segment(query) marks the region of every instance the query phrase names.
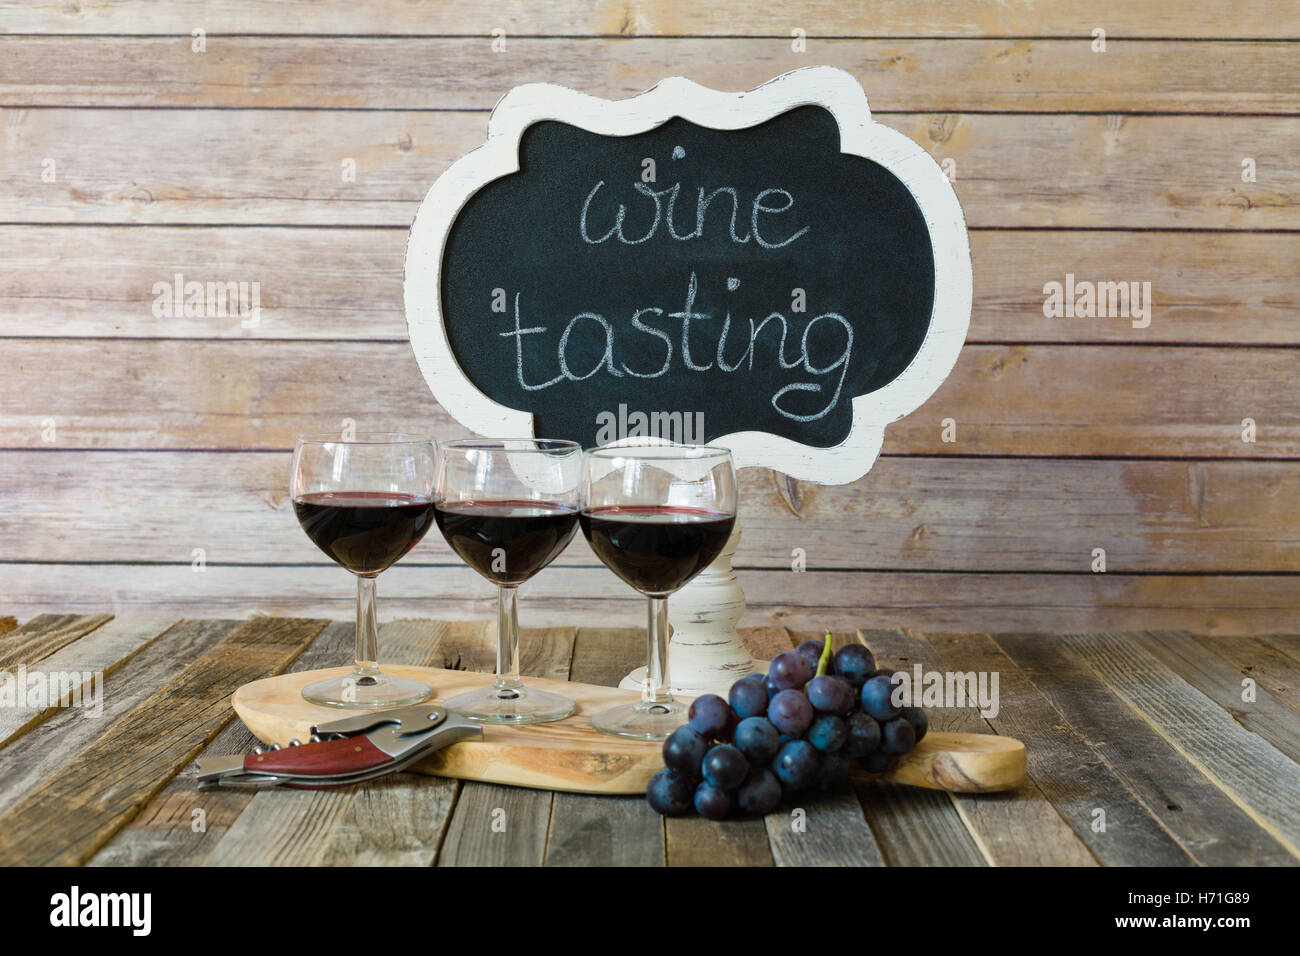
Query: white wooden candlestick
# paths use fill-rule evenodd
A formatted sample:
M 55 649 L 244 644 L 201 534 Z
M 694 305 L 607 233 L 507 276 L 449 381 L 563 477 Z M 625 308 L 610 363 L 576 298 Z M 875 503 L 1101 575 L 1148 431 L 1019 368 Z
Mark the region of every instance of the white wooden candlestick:
M 669 598 L 668 613 L 672 634 L 669 649 L 669 684 L 672 695 L 693 697 L 712 692 L 725 697 L 732 683 L 752 671 L 753 659 L 740 640 L 737 627 L 746 607 L 745 595 L 731 565 L 741 536 L 738 521 L 721 553 L 711 564 L 684 587 Z M 626 689 L 640 689 L 645 677 L 645 667 L 640 667 L 629 674 L 619 686 Z

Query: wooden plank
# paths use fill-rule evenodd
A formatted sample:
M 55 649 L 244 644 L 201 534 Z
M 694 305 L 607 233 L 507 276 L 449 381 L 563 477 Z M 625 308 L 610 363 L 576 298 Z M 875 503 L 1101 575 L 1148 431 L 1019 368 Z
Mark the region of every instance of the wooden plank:
M 472 782 L 463 783 L 437 859 L 438 866 L 537 865 L 543 863 L 553 796 L 551 792 Z M 571 628 L 520 629 L 520 670 L 523 675 L 564 679 L 568 677 L 576 632 Z M 454 655 L 464 669 L 489 673 L 495 669 L 495 622 L 450 625 L 440 644 L 440 652 L 447 657 Z M 526 621 L 529 606 L 526 600 L 521 602 Z
M 1267 741 L 1294 761 L 1300 761 L 1300 719 L 1266 688 L 1255 686 L 1253 700 L 1244 700 L 1243 678 L 1236 668 L 1217 654 L 1206 654 L 1201 646 L 1184 632 L 1144 632 L 1132 636 L 1135 644 L 1167 667 L 1229 714 L 1236 723 Z
M 614 100 L 634 96 L 690 62 L 692 80 L 715 89 L 746 90 L 809 62 L 785 40 L 708 37 L 557 39 L 523 36 L 508 41 L 508 56 L 489 55 L 481 36 L 401 38 L 213 37 L 211 53 L 196 55 L 188 42 L 172 37 L 21 37 L 0 38 L 0 105 L 22 107 L 125 106 L 489 110 L 507 88 L 527 82 L 550 82 Z M 1224 41 L 1201 43 L 1109 40 L 1104 56 L 1094 52 L 1089 38 L 1048 40 L 824 39 L 816 42 L 816 63 L 838 67 L 864 79 L 873 111 L 1054 111 L 1295 112 L 1300 103 L 1300 74 L 1290 45 Z
M 649 807 L 643 796 L 609 797 L 556 792 L 553 799 L 548 826 L 544 863 L 549 866 L 663 866 L 665 858 L 665 836 L 662 818 Z M 615 687 L 629 671 L 644 663 L 644 633 L 635 629 L 583 628 L 576 630 L 569 676 L 574 681 Z
M 1251 817 L 1111 689 L 1074 651 L 1057 638 L 1041 634 L 993 634 L 993 638 L 1052 705 L 1100 756 L 1194 859 L 1203 866 L 1282 865 L 1294 863 L 1293 857 Z
M 298 33 L 309 27 L 312 34 L 464 34 L 485 36 L 493 24 L 511 35 L 763 35 L 788 48 L 792 23 L 799 22 L 810 37 L 837 36 L 1079 36 L 1084 43 L 1092 24 L 1106 24 L 1107 36 L 1216 38 L 1293 37 L 1299 35 L 1286 0 L 1247 0 L 1233 5 L 1231 17 L 1195 17 L 1177 0 L 1150 0 L 1139 5 L 1115 0 L 1060 0 L 1046 5 L 1023 0 L 1001 3 L 955 3 L 947 0 L 887 0 L 865 4 L 845 4 L 829 0 L 810 0 L 800 5 L 797 17 L 786 7 L 684 0 L 598 0 L 580 5 L 531 3 L 527 0 L 504 0 L 493 5 L 489 16 L 477 0 L 444 0 L 431 4 L 413 4 L 405 0 L 376 0 L 362 5 L 343 0 L 315 0 L 309 21 L 295 8 L 259 0 L 183 0 L 162 4 L 141 0 L 120 0 L 111 4 L 70 4 L 56 0 L 9 0 L 0 6 L 0 32 L 25 33 L 121 34 L 160 33 L 187 37 L 198 23 L 211 33 Z M 815 39 L 809 46 L 810 56 L 818 53 Z
M 893 866 L 988 866 L 988 861 L 957 814 L 948 794 L 876 781 L 854 780 L 853 785 L 888 865 Z
M 290 449 L 297 434 L 340 428 L 349 419 L 361 430 L 382 423 L 448 438 L 465 434 L 433 400 L 411 402 L 428 390 L 406 343 L 118 341 L 70 340 L 58 345 L 66 376 L 48 376 L 49 342 L 38 338 L 5 342 L 9 371 L 0 387 L 0 441 L 7 448 Z M 1300 458 L 1300 413 L 1285 398 L 1296 366 L 1293 348 L 1214 348 L 1155 346 L 967 345 L 950 376 L 921 411 L 889 426 L 883 451 L 888 455 L 1130 456 L 1140 447 L 1143 457 Z M 1242 442 L 1244 417 L 1257 422 L 1256 441 Z M 1148 380 L 1159 369 L 1160 389 L 1135 388 L 1132 383 Z M 944 442 L 943 420 L 955 420 L 955 441 Z M 373 409 L 391 409 L 383 419 Z
M 1001 459 L 953 460 L 891 457 L 880 460 L 862 481 L 848 486 L 805 486 L 801 519 L 789 513 L 767 471 L 744 470 L 740 479 L 742 538 L 736 566 L 784 571 L 791 586 L 767 598 L 799 593 L 802 576 L 791 572 L 793 548 L 803 548 L 808 574 L 831 569 L 908 571 L 953 570 L 972 572 L 1091 572 L 1093 547 L 1105 548 L 1107 575 L 1135 572 L 1300 572 L 1300 551 L 1286 529 L 1300 525 L 1300 474 L 1291 463 Z M 295 524 L 288 489 L 288 453 L 8 452 L 0 462 L 0 503 L 11 542 L 8 561 L 138 563 L 183 564 L 185 599 L 200 602 L 220 564 L 294 564 L 333 568 Z M 383 595 L 404 567 L 461 565 L 438 533 L 432 533 L 379 584 Z M 601 566 L 580 535 L 533 586 L 541 589 L 558 568 Z M 41 578 L 47 571 L 6 577 L 2 599 L 8 607 L 24 603 L 27 586 L 54 589 Z M 68 591 L 91 605 L 124 610 L 105 579 L 88 593 Z M 462 597 L 488 611 L 493 590 L 465 576 Z M 351 597 L 346 576 L 337 571 L 331 579 L 344 617 Z M 167 521 L 186 530 L 182 535 L 160 536 L 150 530 Z
M 1093 866 L 1098 861 L 1032 778 L 1014 792 L 977 795 L 950 794 L 952 802 L 983 854 L 993 866 Z M 877 629 L 863 633 L 861 637 L 877 657 L 878 665 L 910 670 L 919 665 L 926 671 L 948 669 L 938 648 L 919 632 Z M 930 729 L 937 731 L 987 733 L 991 726 L 975 708 L 927 708 Z
M 30 793 L 41 788 L 48 776 L 58 773 L 122 719 L 130 714 L 159 688 L 173 680 L 186 666 L 236 629 L 237 621 L 184 621 L 170 631 L 166 642 L 155 642 L 125 664 L 105 687 L 103 716 L 91 720 L 73 709 L 64 709 L 52 715 L 30 732 L 12 740 L 0 753 L 0 814 Z
M 0 198 L 0 222 L 285 225 L 407 226 L 437 173 L 483 141 L 486 115 L 478 112 L 279 110 L 7 109 L 0 112 L 6 134 L 9 189 Z M 955 185 L 970 227 L 1297 229 L 1300 225 L 1300 171 L 1289 160 L 1300 117 L 947 113 L 881 115 L 882 122 L 916 141 L 938 158 L 955 161 Z M 1248 144 L 1258 172 L 1256 184 L 1241 183 L 1242 144 Z M 52 157 L 62 172 L 54 184 L 23 171 L 38 170 Z M 356 181 L 343 181 L 344 162 L 356 161 Z M 1152 188 L 1151 169 L 1160 169 L 1159 188 Z M 186 148 L 159 151 L 159 144 L 178 144 Z
M 1063 631 L 1087 625 L 1112 630 L 1154 628 L 1191 630 L 1216 635 L 1241 635 L 1294 628 L 1297 590 L 1295 575 L 1166 575 L 863 571 L 810 571 L 805 573 L 741 568 L 739 578 L 749 597 L 743 625 L 780 624 L 795 629 L 911 626 L 936 630 L 1022 631 L 1043 628 Z M 135 565 L 93 564 L 0 564 L 7 605 L 28 614 L 52 608 L 87 612 L 114 605 L 120 613 L 239 617 L 263 615 L 341 618 L 353 613 L 355 596 L 344 573 L 333 567 L 210 565 L 198 575 L 188 565 L 143 564 Z M 643 626 L 644 604 L 632 591 L 616 585 L 605 567 L 582 568 L 554 566 L 523 587 L 527 618 L 533 625 Z M 466 566 L 433 567 L 401 563 L 384 574 L 380 588 L 382 612 L 393 617 L 434 615 L 446 619 L 484 618 L 495 613 L 492 600 L 480 592 L 481 580 Z
M 1065 634 L 1061 640 L 1084 659 L 1111 689 L 1257 822 L 1295 856 L 1300 859 L 1300 787 L 1278 787 L 1278 781 L 1295 780 L 1297 765 L 1266 741 L 1239 726 L 1228 713 L 1123 634 Z
M 0 816 L 0 859 L 8 863 L 74 865 L 85 861 L 165 785 L 183 764 L 193 759 L 231 717 L 225 697 L 232 685 L 282 670 L 326 624 L 307 620 L 261 620 L 242 625 L 178 675 L 44 781 L 40 789 L 25 796 Z M 138 759 L 124 763 L 122 753 L 139 754 Z
M 664 818 L 667 846 L 666 864 L 673 867 L 686 867 L 773 866 L 773 858 L 764 821 L 756 818 L 740 818 L 723 821 L 711 821 L 699 816 L 688 816 Z
M 203 864 L 256 795 L 254 791 L 230 790 L 197 791 L 195 763 L 189 763 L 125 826 L 86 864 L 92 866 L 191 866 Z M 355 626 L 350 621 L 330 623 L 286 670 L 297 671 L 332 665 L 347 660 L 354 647 Z M 258 742 L 239 720 L 234 720 L 221 731 L 199 756 L 206 757 L 248 753 Z M 381 625 L 381 652 L 386 648 L 382 638 L 390 637 L 392 625 Z
M 0 335 L 8 337 L 92 337 L 382 340 L 407 341 L 401 290 L 407 229 L 155 228 L 0 225 Z M 994 230 L 973 232 L 974 302 L 967 342 L 1107 342 L 1252 345 L 1300 345 L 1300 328 L 1287 304 L 1300 295 L 1300 277 L 1276 264 L 1300 260 L 1300 234 L 1167 232 L 1154 242 L 1147 233 Z M 1063 281 L 1067 273 L 1092 281 L 1134 276 L 1150 282 L 1156 307 L 1150 327 L 1135 330 L 1131 321 L 1045 318 L 1042 313 L 1044 281 Z M 187 280 L 237 282 L 258 283 L 259 322 L 247 328 L 239 315 L 154 317 L 154 282 L 173 282 L 178 271 Z M 34 287 L 30 276 L 40 274 L 43 282 Z
M 117 618 L 106 623 L 40 660 L 37 668 L 29 668 L 29 676 L 34 669 L 47 675 L 67 675 L 58 685 L 69 701 L 84 700 L 83 709 L 93 709 L 91 702 L 98 693 L 102 699 L 105 679 L 144 647 L 164 634 L 175 621 L 170 618 Z M 0 709 L 0 748 L 14 738 L 28 732 L 39 723 L 58 711 L 56 704 L 33 706 L 25 703 L 19 706 L 11 706 Z
M 317 792 L 268 791 L 255 794 L 202 863 L 209 866 L 279 865 L 430 865 L 435 857 L 458 789 L 452 780 L 425 780 L 410 774 L 398 774 L 364 786 Z M 380 627 L 380 662 L 428 665 L 441 656 L 440 640 L 448 628 L 437 621 L 399 621 Z M 348 657 L 335 651 L 332 660 L 322 661 L 323 654 L 313 654 L 312 667 L 336 665 Z M 356 633 L 354 628 L 341 623 L 333 626 Z
M 1255 636 L 1229 638 L 1192 635 L 1192 639 L 1204 650 L 1218 655 L 1233 664 L 1242 675 L 1250 677 L 1293 712 L 1300 714 L 1300 663 L 1270 645 L 1267 641 Z
M 940 665 L 945 671 L 996 673 L 999 678 L 999 713 L 986 719 L 996 732 L 1021 739 L 1026 745 L 1030 779 L 1101 863 L 1108 865 L 1139 866 L 1191 866 L 1195 862 L 1112 771 L 1099 754 L 1090 747 L 1079 731 L 1063 718 L 987 634 L 929 634 L 925 636 L 938 653 Z M 1100 824 L 1097 809 L 1105 811 L 1105 830 L 1096 829 Z
M 112 615 L 104 614 L 65 615 L 51 614 L 42 614 L 19 627 L 8 630 L 0 642 L 0 670 L 14 670 L 20 665 L 34 665 L 64 647 L 105 624 L 112 619 Z

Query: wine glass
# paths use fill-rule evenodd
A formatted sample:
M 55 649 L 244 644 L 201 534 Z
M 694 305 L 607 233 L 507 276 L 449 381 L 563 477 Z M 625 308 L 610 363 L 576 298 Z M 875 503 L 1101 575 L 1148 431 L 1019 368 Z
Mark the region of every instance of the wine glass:
M 690 581 L 720 554 L 733 529 L 736 516 L 736 479 L 730 451 L 723 448 L 656 443 L 648 445 L 603 447 L 585 453 L 586 475 L 580 525 L 594 552 L 616 575 L 648 598 L 647 648 L 648 661 L 641 701 L 605 710 L 592 717 L 592 726 L 603 733 L 643 739 L 663 739 L 686 720 L 688 708 L 673 699 L 669 691 L 667 597 Z
M 378 666 L 376 595 L 376 577 L 402 557 L 422 539 L 432 522 L 434 484 L 437 454 L 435 440 L 402 435 L 376 434 L 345 438 L 336 434 L 304 436 L 297 440 L 293 458 L 292 497 L 298 521 L 311 540 L 331 559 L 357 576 L 357 612 L 355 665 L 352 673 L 312 683 L 303 689 L 302 696 L 315 704 L 344 708 L 385 708 L 417 703 L 431 696 L 431 688 L 420 682 L 384 673 Z
M 582 448 L 571 441 L 524 439 L 451 441 L 442 444 L 435 493 L 435 521 L 450 546 L 469 566 L 498 587 L 498 616 L 496 678 L 493 685 L 446 700 L 446 707 L 478 721 L 522 724 L 558 720 L 572 713 L 577 705 L 566 697 L 524 685 L 520 677 L 516 588 L 558 557 L 576 532 L 582 474 Z

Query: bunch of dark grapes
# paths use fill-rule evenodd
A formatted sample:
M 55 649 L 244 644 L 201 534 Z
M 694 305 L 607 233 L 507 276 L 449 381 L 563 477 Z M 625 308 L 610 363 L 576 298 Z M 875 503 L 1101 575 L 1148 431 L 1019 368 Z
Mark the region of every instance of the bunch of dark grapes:
M 727 700 L 712 694 L 697 698 L 690 708 L 689 721 L 666 739 L 663 746 L 664 769 L 653 777 L 646 792 L 650 806 L 663 815 L 682 815 L 692 808 L 709 819 L 721 820 L 738 812 L 762 816 L 775 810 L 785 799 L 807 789 L 830 790 L 848 779 L 855 762 L 869 772 L 883 773 L 925 736 L 929 724 L 920 707 L 896 707 L 892 701 L 892 670 L 877 669 L 871 651 L 862 644 L 847 644 L 832 654 L 830 634 L 824 642 L 806 640 L 795 650 L 779 654 L 772 660 L 767 674 L 752 673 L 731 686 Z

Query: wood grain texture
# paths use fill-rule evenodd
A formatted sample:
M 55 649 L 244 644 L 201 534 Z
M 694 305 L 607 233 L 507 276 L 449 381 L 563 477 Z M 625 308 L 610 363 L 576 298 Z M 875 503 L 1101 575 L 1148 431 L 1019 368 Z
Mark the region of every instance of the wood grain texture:
M 630 98 L 690 63 L 692 80 L 715 89 L 743 91 L 810 62 L 808 54 L 794 52 L 788 39 L 689 38 L 585 39 L 518 37 L 508 41 L 505 55 L 492 55 L 482 37 L 374 38 L 214 37 L 207 54 L 194 54 L 189 37 L 0 37 L 0 106 L 126 106 L 490 110 L 505 90 L 527 82 L 554 83 L 608 99 Z M 823 39 L 816 42 L 816 63 L 841 68 L 862 79 L 872 111 L 1056 111 L 1295 112 L 1300 103 L 1300 73 L 1287 44 L 1109 41 L 1104 55 L 1093 52 L 1090 37 L 1052 40 Z
M 0 194 L 0 222 L 406 226 L 437 174 L 484 140 L 485 113 L 299 110 L 28 110 L 0 109 L 7 147 L 3 169 L 11 188 Z M 970 227 L 1138 227 L 1276 230 L 1300 227 L 1300 173 L 1289 160 L 1300 118 L 1289 116 L 1201 116 L 956 113 L 881 115 L 880 121 L 913 139 L 937 158 L 956 161 L 954 185 Z M 53 157 L 62 173 L 54 184 L 41 182 L 42 161 Z M 1244 148 L 1256 162 L 1257 182 L 1241 182 Z M 345 182 L 341 171 L 347 158 L 356 162 L 356 181 Z M 160 143 L 185 145 L 159 152 Z
M 952 802 L 986 858 L 995 866 L 1097 866 L 1096 858 L 1045 795 L 1035 780 L 1029 779 L 1013 791 L 993 794 L 952 794 Z M 940 649 L 919 632 L 896 630 L 872 630 L 859 635 L 876 656 L 878 666 L 912 671 L 918 663 L 925 671 L 950 671 Z M 945 732 L 990 735 L 991 726 L 975 707 L 926 708 L 930 729 L 918 749 Z
M 0 225 L 0 335 L 8 337 L 80 337 L 381 340 L 406 341 L 407 331 L 402 305 L 403 260 L 407 234 L 404 228 L 366 230 L 265 227 L 129 228 L 125 227 Z M 1300 294 L 1300 277 L 1276 263 L 1300 260 L 1300 234 L 1165 232 L 1155 241 L 1146 233 L 992 230 L 971 232 L 975 298 L 967 342 L 1099 342 L 1252 345 L 1298 345 L 1300 330 L 1288 305 Z M 1155 310 L 1151 325 L 1139 330 L 1123 319 L 1059 319 L 1043 317 L 1044 283 L 1063 280 L 1067 273 L 1091 282 L 1129 278 L 1151 282 Z M 153 316 L 154 282 L 173 282 L 178 271 L 188 280 L 259 283 L 260 322 L 245 328 L 240 317 Z
M 549 792 L 470 781 L 463 783 L 437 859 L 438 866 L 539 865 L 544 861 L 547 831 L 554 795 Z M 542 631 L 520 628 L 520 674 L 562 679 L 568 676 L 576 634 L 572 628 Z M 495 670 L 495 628 L 490 622 L 453 624 L 439 643 L 443 656 L 455 655 L 457 668 L 487 674 Z
M 197 791 L 195 762 L 190 762 L 125 826 L 86 864 L 93 866 L 191 866 L 203 864 L 256 796 L 255 792 L 230 789 Z M 355 627 L 352 622 L 336 621 L 328 624 L 286 670 L 295 671 L 330 665 L 347 659 L 354 647 Z M 236 720 L 228 724 L 198 756 L 203 757 L 247 754 L 258 742 L 241 722 Z M 406 622 L 381 625 L 381 649 L 391 643 L 392 631 L 406 627 Z
M 230 719 L 224 693 L 253 676 L 281 671 L 325 625 L 325 621 L 277 620 L 243 624 L 72 759 L 48 777 L 40 789 L 19 800 L 0 817 L 0 858 L 9 863 L 77 864 L 85 861 L 166 784 L 182 764 L 193 758 Z M 129 764 L 120 759 L 123 752 L 141 755 Z
M 788 513 L 765 470 L 740 472 L 740 516 L 744 532 L 735 565 L 743 569 L 784 570 L 790 588 L 752 595 L 758 599 L 798 592 L 805 575 L 824 570 L 1014 572 L 1043 571 L 1090 573 L 1093 547 L 1105 547 L 1107 574 L 1200 571 L 1300 572 L 1300 545 L 1288 530 L 1300 524 L 1300 474 L 1291 463 L 903 458 L 882 459 L 866 477 L 849 486 L 806 486 L 800 519 Z M 32 452 L 6 452 L 0 465 L 0 507 L 12 502 L 3 521 L 11 540 L 9 561 L 74 562 L 87 560 L 183 564 L 186 575 L 174 598 L 208 594 L 216 564 L 315 564 L 341 600 L 349 598 L 346 577 L 325 559 L 298 526 L 289 497 L 289 453 Z M 460 578 L 462 599 L 487 602 L 496 596 L 464 567 L 439 535 L 428 535 L 378 586 L 385 595 L 406 566 L 436 566 Z M 557 559 L 556 568 L 602 567 L 581 536 Z M 3 599 L 10 605 L 23 599 L 24 577 L 6 576 Z M 803 548 L 807 572 L 790 571 L 795 547 Z M 102 606 L 112 603 L 108 578 L 94 592 Z M 611 575 L 609 585 L 574 597 L 618 594 Z M 185 531 L 163 537 L 154 532 L 160 522 Z M 196 548 L 202 549 L 203 571 L 192 571 Z M 547 572 L 531 588 L 550 590 Z M 27 497 L 24 487 L 43 489 L 39 499 Z M 40 586 L 46 570 L 29 575 Z
M 296 435 L 341 427 L 350 418 L 361 430 L 375 422 L 447 438 L 466 434 L 431 398 L 407 343 L 200 342 L 168 340 L 66 341 L 58 346 L 66 374 L 49 376 L 47 340 L 6 340 L 4 350 L 12 365 L 0 388 L 0 442 L 11 448 L 291 449 Z M 1224 349 L 1158 346 L 967 345 L 948 379 L 919 411 L 887 428 L 885 455 L 984 455 L 1253 458 L 1300 457 L 1300 413 L 1285 399 L 1296 361 L 1294 349 L 1277 348 Z M 1255 442 L 1242 442 L 1242 420 L 1249 416 L 1258 424 Z M 1160 368 L 1160 389 L 1141 386 L 1153 368 Z M 942 421 L 956 421 L 955 441 L 944 442 Z
M 1016 631 L 1077 628 L 1082 623 L 1113 630 L 1155 627 L 1233 636 L 1295 627 L 1297 585 L 1293 575 L 1175 575 L 877 572 L 740 570 L 749 608 L 742 624 L 775 623 L 795 629 L 914 626 L 940 630 Z M 355 597 L 343 572 L 331 567 L 210 565 L 199 575 L 187 565 L 0 564 L 8 605 L 28 613 L 56 608 L 89 613 L 111 606 L 121 614 L 167 614 L 178 617 L 301 616 L 343 618 L 354 612 Z M 550 568 L 522 588 L 528 620 L 536 625 L 643 625 L 644 603 L 602 568 L 560 567 Z M 487 618 L 495 614 L 493 599 L 479 592 L 481 582 L 468 567 L 425 567 L 399 564 L 383 575 L 380 609 L 387 618 L 433 614 L 452 619 Z
M 34 665 L 111 620 L 112 615 L 102 614 L 66 615 L 42 614 L 15 628 L 9 629 L 0 640 L 0 669 L 12 670 L 21 665 Z
M 1269 833 L 1111 689 L 1078 655 L 1056 638 L 1041 634 L 994 634 L 993 639 L 1073 727 L 1197 862 L 1203 865 L 1290 865 L 1294 859 Z M 1112 812 L 1109 803 L 1100 808 Z
M 1300 860 L 1300 787 L 1278 787 L 1278 781 L 1296 780 L 1297 765 L 1270 744 L 1238 725 L 1231 716 L 1125 635 L 1103 634 L 1063 634 L 1062 641 L 1085 661 L 1112 690 L 1288 850 Z
M 553 800 L 548 825 L 545 866 L 615 865 L 624 866 L 663 866 L 665 858 L 665 833 L 663 819 L 650 808 L 641 793 L 623 797 L 605 797 L 557 792 Z M 644 636 L 633 629 L 583 627 L 576 630 L 569 675 L 573 681 L 613 687 L 632 669 L 644 663 Z
M 1272 646 L 1265 640 L 1255 636 L 1230 638 L 1192 635 L 1192 639 L 1205 651 L 1219 656 L 1233 664 L 1242 675 L 1252 678 L 1291 711 L 1300 714 L 1300 662 Z
M 1022 739 L 1026 745 L 1030 775 L 1036 787 L 1102 864 L 1130 866 L 1192 866 L 1195 862 L 1151 814 L 1100 757 L 987 635 L 926 633 L 926 638 L 938 654 L 940 664 L 946 671 L 999 674 L 999 713 L 986 719 L 995 731 Z M 1099 829 L 1098 808 L 1105 809 L 1105 829 Z M 1050 642 L 1053 638 L 1044 634 L 1038 639 Z
M 104 694 L 104 683 L 118 668 L 151 642 L 164 637 L 174 622 L 171 618 L 120 618 L 108 621 L 39 660 L 35 668 L 29 667 L 29 677 L 33 670 L 49 675 L 65 675 L 59 686 L 63 701 L 80 701 L 82 709 L 93 709 L 95 696 Z M 0 748 L 19 735 L 28 732 L 37 724 L 57 712 L 57 705 L 35 706 L 25 704 L 0 708 Z
M 865 5 L 847 5 L 829 0 L 805 0 L 794 17 L 788 8 L 757 6 L 737 0 L 600 0 L 578 6 L 538 4 L 522 0 L 502 0 L 487 11 L 475 0 L 376 0 L 362 5 L 343 0 L 316 0 L 306 21 L 297 8 L 257 0 L 178 0 L 164 5 L 142 0 L 123 0 L 110 4 L 69 4 L 52 0 L 8 0 L 0 6 L 0 31 L 29 33 L 188 34 L 199 23 L 211 33 L 414 34 L 465 34 L 486 36 L 494 26 L 523 35 L 745 35 L 777 37 L 788 43 L 793 20 L 800 20 L 809 36 L 1087 36 L 1089 23 L 1106 23 L 1108 36 L 1169 37 L 1298 37 L 1286 0 L 1247 0 L 1233 5 L 1232 16 L 1194 16 L 1177 0 L 1153 0 L 1138 5 L 1115 0 L 1063 0 L 1059 2 L 955 3 L 949 0 L 881 0 Z
M 1265 687 L 1256 686 L 1252 690 L 1254 700 L 1245 700 L 1244 678 L 1232 665 L 1216 654 L 1206 654 L 1201 646 L 1188 634 L 1181 632 L 1142 632 L 1133 637 L 1135 643 L 1228 713 L 1235 722 L 1271 744 L 1294 761 L 1300 762 L 1300 726 L 1284 703 Z
M 200 657 L 237 628 L 239 623 L 228 621 L 184 621 L 171 629 L 166 642 L 155 642 L 124 664 L 105 687 L 104 712 L 100 718 L 88 719 L 82 712 L 66 709 L 57 712 L 27 733 L 11 741 L 0 753 L 0 812 L 6 811 L 28 794 L 42 786 L 47 777 L 62 772 L 75 757 L 98 740 L 119 721 L 132 713 L 160 687 L 169 683 L 195 658 Z

